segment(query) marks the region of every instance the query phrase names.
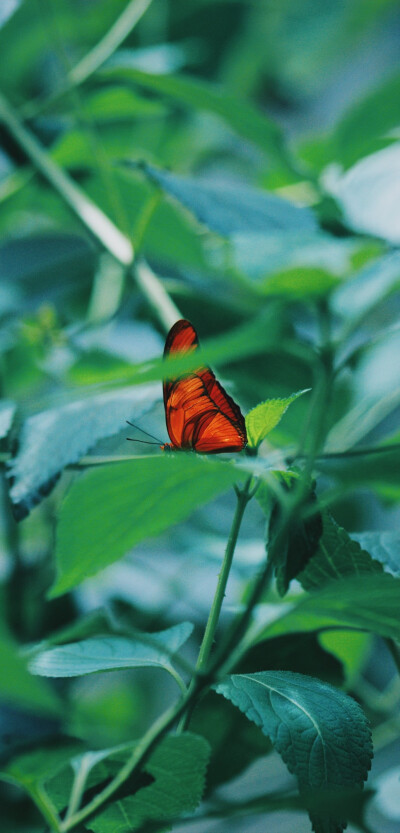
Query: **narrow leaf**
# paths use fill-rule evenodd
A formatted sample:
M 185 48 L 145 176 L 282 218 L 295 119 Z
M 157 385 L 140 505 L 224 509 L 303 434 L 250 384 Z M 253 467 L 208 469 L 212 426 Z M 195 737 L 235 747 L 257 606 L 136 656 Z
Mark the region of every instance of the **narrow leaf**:
M 352 539 L 346 531 L 337 524 L 328 512 L 324 512 L 322 516 L 323 520 L 323 532 L 320 538 L 317 550 L 302 572 L 298 575 L 298 579 L 307 591 L 318 589 L 330 581 L 353 576 L 360 576 L 366 573 L 382 573 L 382 566 L 370 556 L 368 552 L 362 548 L 358 542 Z
M 297 392 L 285 398 L 279 399 L 269 399 L 253 408 L 246 416 L 246 427 L 248 439 L 248 445 L 253 448 L 257 448 L 258 446 L 267 435 L 279 422 L 291 403 L 310 390 L 308 389 Z
M 236 184 L 214 182 L 185 177 L 155 168 L 149 165 L 143 165 L 145 172 L 165 191 L 174 197 L 192 212 L 198 220 L 212 230 L 227 237 L 237 233 L 259 232 L 265 234 L 277 232 L 312 231 L 316 229 L 316 222 L 311 211 L 307 208 L 297 206 L 273 194 Z
M 111 635 L 95 637 L 59 646 L 40 652 L 29 662 L 31 673 L 47 677 L 72 677 L 101 671 L 152 666 L 164 668 L 169 667 L 171 658 L 191 634 L 193 627 L 190 623 L 186 622 L 157 633 L 147 634 L 138 634 L 136 639 Z
M 270 671 L 244 675 L 234 675 L 217 686 L 217 691 L 230 700 L 269 737 L 291 772 L 297 776 L 300 789 L 309 805 L 313 806 L 316 797 L 320 804 L 318 815 L 310 812 L 314 830 L 321 832 L 339 833 L 347 826 L 340 809 L 340 791 L 361 788 L 370 768 L 372 756 L 371 734 L 366 718 L 358 704 L 346 694 L 330 685 L 308 676 L 289 672 Z M 331 806 L 325 812 L 320 801 L 321 795 L 326 797 Z M 337 793 L 338 811 L 334 811 L 333 800 Z
M 126 426 L 126 420 L 132 417 L 137 418 L 151 408 L 160 396 L 158 387 L 149 385 L 140 389 L 122 389 L 116 392 L 110 392 L 44 411 L 29 417 L 22 428 L 17 456 L 10 463 L 8 475 L 12 482 L 10 494 L 18 520 L 25 517 L 29 512 L 48 492 L 65 466 L 78 461 L 84 453 L 100 439 L 113 435 Z
M 238 479 L 238 472 L 231 463 L 210 460 L 187 453 L 159 455 L 104 467 L 86 472 L 74 483 L 61 507 L 56 546 L 57 580 L 50 593 L 51 597 L 65 592 L 118 559 L 139 542 L 157 534 L 186 517 L 196 508 L 223 492 Z

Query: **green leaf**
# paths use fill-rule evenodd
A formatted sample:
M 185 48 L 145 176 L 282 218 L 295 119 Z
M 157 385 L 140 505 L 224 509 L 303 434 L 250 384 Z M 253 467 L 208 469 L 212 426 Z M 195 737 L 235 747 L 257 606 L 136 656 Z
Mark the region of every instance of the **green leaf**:
M 297 577 L 304 588 L 309 591 L 318 589 L 333 580 L 354 576 L 359 576 L 366 573 L 382 573 L 382 566 L 370 556 L 366 550 L 362 549 L 359 543 L 351 538 L 347 532 L 337 524 L 326 510 L 322 515 L 323 525 L 323 532 L 320 538 L 316 553 L 311 558 L 304 569 Z
M 9 400 L 3 400 L 0 404 L 0 439 L 4 439 L 8 434 L 12 424 L 14 417 L 16 409 L 16 403 Z
M 207 696 L 201 699 L 194 712 L 190 722 L 190 730 L 206 738 L 211 748 L 211 757 L 207 772 L 207 793 L 221 784 L 231 780 L 242 772 L 256 759 L 269 753 L 271 748 L 269 743 L 258 729 L 250 724 L 232 705 L 223 702 L 212 690 Z
M 353 230 L 381 238 L 391 244 L 397 246 L 400 242 L 400 222 L 397 210 L 393 210 L 393 206 L 397 204 L 398 194 L 398 179 L 400 168 L 400 143 L 398 142 L 386 148 L 366 157 L 357 163 L 343 175 L 330 183 L 330 190 L 341 208 L 346 222 Z
M 209 746 L 204 738 L 190 733 L 186 733 L 165 738 L 154 751 L 144 769 L 155 781 L 149 785 L 140 789 L 134 794 L 112 804 L 84 824 L 95 833 L 132 833 L 151 821 L 163 821 L 162 830 L 170 829 L 168 822 L 187 812 L 193 811 L 198 805 L 202 797 L 209 754 Z
M 6 24 L 8 20 L 15 12 L 21 4 L 21 0 L 4 0 L 0 8 L 0 28 Z
M 168 669 L 173 656 L 192 633 L 193 627 L 188 621 L 156 633 L 144 634 L 138 633 L 136 639 L 110 635 L 94 637 L 48 649 L 38 653 L 28 662 L 31 673 L 47 677 L 72 677 L 101 671 L 152 666 Z
M 259 642 L 248 650 L 244 658 L 234 670 L 240 673 L 253 673 L 264 667 L 273 670 L 297 672 L 315 676 L 334 685 L 342 686 L 344 681 L 344 675 L 341 661 L 331 652 L 321 647 L 319 634 L 312 633 L 293 633 Z
M 0 667 L 5 670 L 0 676 L 0 699 L 17 706 L 28 708 L 33 711 L 55 714 L 59 713 L 60 707 L 58 700 L 46 683 L 31 676 L 27 669 L 25 660 L 19 656 L 17 646 L 4 635 L 0 636 Z
M 267 234 L 271 232 L 291 232 L 296 231 L 311 232 L 317 228 L 314 216 L 308 208 L 297 206 L 273 194 L 254 189 L 238 184 L 221 183 L 180 176 L 145 164 L 143 169 L 163 190 L 174 197 L 193 213 L 198 220 L 212 230 L 226 237 L 237 233 L 256 232 Z
M 371 632 L 400 641 L 400 622 L 398 614 L 400 602 L 400 581 L 387 574 L 372 573 L 331 582 L 324 588 L 302 599 L 280 618 L 262 628 L 258 635 L 259 641 L 283 634 L 295 632 L 306 632 L 335 627 L 354 628 Z
M 155 455 L 86 472 L 74 483 L 61 507 L 56 546 L 57 580 L 50 592 L 50 597 L 60 595 L 115 561 L 142 540 L 156 535 L 186 517 L 196 508 L 223 492 L 237 481 L 240 475 L 233 465 L 227 462 L 209 460 L 190 453 Z
M 60 407 L 43 411 L 28 418 L 22 428 L 17 456 L 10 462 L 8 475 L 12 481 L 10 495 L 18 519 L 25 517 L 29 512 L 49 491 L 64 467 L 79 460 L 98 440 L 114 434 L 126 426 L 126 420 L 132 417 L 137 418 L 148 411 L 159 398 L 158 387 L 150 385 L 137 390 L 129 388 L 103 394 L 69 403 Z
M 231 94 L 224 89 L 188 76 L 158 75 L 144 72 L 132 67 L 110 66 L 102 69 L 101 76 L 113 80 L 123 80 L 153 91 L 193 110 L 207 111 L 219 116 L 237 133 L 260 147 L 263 152 L 281 164 L 286 169 L 291 167 L 284 146 L 281 133 L 276 124 L 249 103 Z
M 248 441 L 248 445 L 253 448 L 257 448 L 270 431 L 278 424 L 291 403 L 310 390 L 310 388 L 297 392 L 285 398 L 279 399 L 270 399 L 261 403 L 246 414 L 246 426 Z
M 400 288 L 400 252 L 390 252 L 368 264 L 353 277 L 341 284 L 332 297 L 332 304 L 335 311 L 347 319 L 352 319 L 358 322 L 368 314 L 373 311 L 375 307 Z
M 94 248 L 86 238 L 76 234 L 48 232 L 20 237 L 6 241 L 0 248 L 0 276 L 10 282 L 22 282 L 32 289 L 37 289 L 38 285 L 41 290 L 53 288 L 60 280 L 61 275 L 67 279 L 69 284 L 82 281 L 85 276 L 92 275 L 97 263 L 98 257 Z
M 368 551 L 375 560 L 374 563 L 378 562 L 384 566 L 393 576 L 400 577 L 400 533 L 395 531 L 367 531 L 360 533 L 352 533 L 352 538 L 356 540 L 362 548 Z
M 316 798 L 326 797 L 332 806 L 324 813 L 323 804 L 320 805 L 318 813 L 310 812 L 314 830 L 318 833 L 339 833 L 347 826 L 340 810 L 340 790 L 361 788 L 371 766 L 372 752 L 371 733 L 366 719 L 359 705 L 344 693 L 327 684 L 308 676 L 289 672 L 271 671 L 245 675 L 234 675 L 217 686 L 217 691 L 230 700 L 269 737 L 291 772 L 296 775 L 306 802 L 312 807 Z M 338 809 L 334 812 L 333 801 L 337 793 Z
M 62 742 L 55 748 L 50 747 L 31 751 L 17 756 L 5 767 L 0 772 L 0 778 L 22 785 L 29 791 L 33 788 L 51 779 L 68 765 L 72 758 L 81 753 L 84 748 L 78 741 Z

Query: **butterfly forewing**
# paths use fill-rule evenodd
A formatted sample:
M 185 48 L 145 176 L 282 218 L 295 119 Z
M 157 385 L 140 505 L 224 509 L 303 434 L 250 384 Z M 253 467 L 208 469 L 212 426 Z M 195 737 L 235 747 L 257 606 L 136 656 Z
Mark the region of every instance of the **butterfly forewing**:
M 245 423 L 239 407 L 215 378 L 210 368 L 201 367 L 195 372 L 182 377 L 164 382 L 163 391 L 167 429 L 173 449 L 189 449 L 202 453 L 218 453 L 226 451 L 241 451 L 245 446 L 247 441 Z M 189 321 L 182 319 L 173 326 L 168 335 L 163 356 L 180 353 L 187 354 L 198 348 L 198 341 L 196 331 Z

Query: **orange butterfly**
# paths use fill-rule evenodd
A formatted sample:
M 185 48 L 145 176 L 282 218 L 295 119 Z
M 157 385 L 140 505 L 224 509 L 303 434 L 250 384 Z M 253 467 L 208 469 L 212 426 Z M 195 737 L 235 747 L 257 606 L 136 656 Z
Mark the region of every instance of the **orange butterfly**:
M 163 389 L 166 423 L 170 442 L 161 446 L 162 450 L 191 450 L 201 453 L 237 452 L 243 450 L 247 442 L 245 421 L 239 407 L 216 379 L 210 368 L 201 367 L 188 375 L 164 382 Z M 181 319 L 171 329 L 167 337 L 163 356 L 189 353 L 197 349 L 199 343 L 196 331 L 189 321 Z

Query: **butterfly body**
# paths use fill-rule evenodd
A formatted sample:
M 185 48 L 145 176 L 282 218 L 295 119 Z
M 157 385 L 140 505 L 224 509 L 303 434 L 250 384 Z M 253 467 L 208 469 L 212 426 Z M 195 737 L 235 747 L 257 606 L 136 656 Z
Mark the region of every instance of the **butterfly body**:
M 194 372 L 178 378 L 165 381 L 163 388 L 166 423 L 171 442 L 160 447 L 165 451 L 189 450 L 201 453 L 235 452 L 243 450 L 247 441 L 245 421 L 239 407 L 219 383 L 209 367 L 200 367 Z M 182 319 L 173 326 L 168 334 L 164 351 L 164 357 L 178 354 L 185 355 L 197 349 L 198 341 L 196 331 L 189 321 Z

